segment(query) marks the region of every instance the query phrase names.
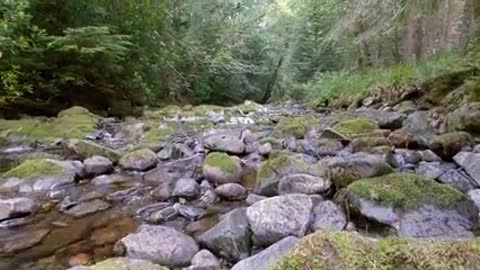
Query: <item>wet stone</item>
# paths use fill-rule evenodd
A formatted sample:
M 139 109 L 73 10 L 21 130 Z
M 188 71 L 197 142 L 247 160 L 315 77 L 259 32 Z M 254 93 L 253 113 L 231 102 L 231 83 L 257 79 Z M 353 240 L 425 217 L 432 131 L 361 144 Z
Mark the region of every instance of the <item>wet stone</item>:
M 5 236 L 0 234 L 0 253 L 9 253 L 19 251 L 33 246 L 41 242 L 44 237 L 48 234 L 50 230 L 46 229 L 42 229 L 34 231 L 23 231 L 14 233 L 10 233 Z
M 111 205 L 103 200 L 95 199 L 95 200 L 79 203 L 81 204 L 76 205 L 69 209 L 64 211 L 65 214 L 78 218 L 81 217 L 101 211 L 103 211 L 111 207 Z

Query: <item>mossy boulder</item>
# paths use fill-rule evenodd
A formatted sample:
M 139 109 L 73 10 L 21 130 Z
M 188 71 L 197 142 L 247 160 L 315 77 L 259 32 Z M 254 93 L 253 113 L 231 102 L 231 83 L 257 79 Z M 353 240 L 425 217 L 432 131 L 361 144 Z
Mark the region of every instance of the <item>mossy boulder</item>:
M 480 134 L 480 103 L 471 103 L 463 106 L 452 112 L 447 115 L 447 127 L 450 132 L 456 131 L 465 131 L 476 134 Z
M 152 263 L 147 261 L 127 258 L 111 258 L 104 261 L 95 264 L 91 266 L 79 266 L 68 269 L 70 270 L 168 270 L 168 268 Z
M 391 174 L 380 177 L 361 179 L 348 186 L 347 191 L 347 199 L 351 215 L 364 217 L 370 220 L 394 229 L 399 236 L 406 237 L 471 237 L 478 226 L 478 210 L 473 203 L 461 192 L 449 186 L 438 183 L 422 176 L 411 174 Z M 449 220 L 448 224 L 442 221 L 445 220 Z
M 166 117 L 173 117 L 182 112 L 182 108 L 180 106 L 174 105 L 169 105 L 162 108 L 156 108 L 148 109 L 144 111 L 144 118 L 149 119 L 162 119 Z
M 413 174 L 389 174 L 381 177 L 361 179 L 348 186 L 348 189 L 355 194 L 363 198 L 377 202 L 382 205 L 388 206 L 392 206 L 404 209 L 411 209 L 430 203 L 442 206 L 449 206 L 464 200 L 465 196 L 460 192 L 446 185 L 443 185 L 425 178 L 421 176 Z
M 357 180 L 364 178 L 380 176 L 393 173 L 394 169 L 382 158 L 376 155 L 364 153 L 357 153 L 347 157 L 335 157 L 323 159 L 313 166 L 313 170 L 327 178 L 331 180 L 338 189 L 346 187 Z
M 152 168 L 156 166 L 158 162 L 157 154 L 151 150 L 147 148 L 141 148 L 143 149 L 138 149 L 130 152 L 124 155 L 118 162 L 121 167 L 126 170 L 145 171 Z
M 77 175 L 82 168 L 77 162 L 61 161 L 46 159 L 30 159 L 24 161 L 17 166 L 2 174 L 0 179 L 3 179 L 2 186 L 9 188 L 19 187 L 23 191 L 44 191 L 63 184 L 73 183 Z
M 148 127 L 149 130 L 147 132 L 144 137 L 144 142 L 148 143 L 161 142 L 167 140 L 171 135 L 175 134 L 175 129 L 173 126 L 169 125 L 161 125 L 163 126 L 155 127 Z
M 379 128 L 377 122 L 371 119 L 362 117 L 356 117 L 358 118 L 353 118 L 342 120 L 333 126 L 334 130 L 339 133 L 349 137 L 353 137 L 372 132 Z
M 372 152 L 373 148 L 385 146 L 390 146 L 389 141 L 384 137 L 377 136 L 374 136 L 370 137 L 363 137 L 352 140 L 351 144 L 352 150 L 354 153 L 359 152 Z
M 82 159 L 86 159 L 95 156 L 101 156 L 105 157 L 114 162 L 116 162 L 121 158 L 121 153 L 115 150 L 98 144 L 91 141 L 76 139 L 71 139 L 65 142 L 65 146 L 68 151 L 74 155 Z
M 320 124 L 320 120 L 313 115 L 306 115 L 308 116 L 294 117 L 281 117 L 275 129 L 274 135 L 277 137 L 281 137 L 285 135 L 291 135 L 298 139 L 302 139 L 309 128 L 313 127 Z
M 210 181 L 219 184 L 232 183 L 236 183 L 241 182 L 242 178 L 242 166 L 240 161 L 237 157 L 226 154 L 227 153 L 213 152 L 207 155 L 204 162 L 202 167 L 205 178 Z
M 339 270 L 348 270 L 352 269 L 365 270 L 373 269 L 388 270 L 394 269 L 403 270 L 430 270 L 459 269 L 472 270 L 477 269 L 480 258 L 480 241 L 476 238 L 472 239 L 446 240 L 439 241 L 402 238 L 371 239 L 355 233 L 333 232 L 328 233 L 320 232 L 304 237 L 293 251 L 278 264 L 273 270 L 301 270 L 305 269 L 320 270 L 334 269 Z
M 474 142 L 473 137 L 469 134 L 465 132 L 453 132 L 447 133 L 442 135 L 434 136 L 430 144 L 430 148 L 437 154 L 441 157 L 445 159 L 450 160 L 465 147 L 469 146 L 473 146 Z
M 257 171 L 257 184 L 255 190 L 257 193 L 266 196 L 271 196 L 278 195 L 278 185 L 281 177 L 291 174 L 306 173 L 309 171 L 309 166 L 303 159 L 287 154 L 289 153 L 279 152 L 281 153 L 272 154 L 270 159 L 261 163 Z
M 0 120 L 0 134 L 5 137 L 18 136 L 24 137 L 29 141 L 35 141 L 35 140 L 46 143 L 51 142 L 58 138 L 83 138 L 86 134 L 95 130 L 99 117 L 91 113 L 86 109 L 82 107 L 73 107 L 71 108 L 60 112 L 56 118 L 45 119 L 39 118 L 27 118 L 16 120 Z

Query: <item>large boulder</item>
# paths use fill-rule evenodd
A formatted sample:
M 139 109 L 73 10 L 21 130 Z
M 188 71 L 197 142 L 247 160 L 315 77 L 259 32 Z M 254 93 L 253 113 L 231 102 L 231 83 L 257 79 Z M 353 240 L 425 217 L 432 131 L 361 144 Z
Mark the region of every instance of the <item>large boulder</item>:
M 108 173 L 112 171 L 113 171 L 113 163 L 107 158 L 100 156 L 93 156 L 89 158 L 87 158 L 84 162 L 85 170 L 88 175 L 99 175 Z
M 331 183 L 329 179 L 324 178 L 320 176 L 316 176 L 309 174 L 292 174 L 281 177 L 279 181 L 278 188 L 278 193 L 281 194 L 297 193 L 306 194 L 317 194 L 325 192 L 331 187 Z
M 112 258 L 95 264 L 91 266 L 78 266 L 68 269 L 71 270 L 168 270 L 167 268 L 160 265 L 154 264 L 148 261 L 126 258 Z
M 407 131 L 415 136 L 417 142 L 422 145 L 428 145 L 430 140 L 435 134 L 435 130 L 430 121 L 429 116 L 429 111 L 417 111 L 414 113 L 409 115 L 407 119 L 403 122 L 403 129 Z
M 152 168 L 157 164 L 158 160 L 156 154 L 152 150 L 145 148 L 136 150 L 126 154 L 119 160 L 119 164 L 122 168 L 126 170 L 145 171 Z
M 172 228 L 161 226 L 142 225 L 138 229 L 136 233 L 128 235 L 117 242 L 115 249 L 120 255 L 124 255 L 129 258 L 147 260 L 171 268 L 185 267 L 191 264 L 192 259 L 199 249 L 194 239 Z
M 118 151 L 109 148 L 98 144 L 91 141 L 76 139 L 71 139 L 65 142 L 65 146 L 69 152 L 79 157 L 84 159 L 95 156 L 101 156 L 105 157 L 114 162 L 116 162 L 120 159 L 121 155 Z
M 206 148 L 214 151 L 225 152 L 232 154 L 242 154 L 245 150 L 245 146 L 240 137 L 239 134 L 215 134 L 205 139 L 204 144 Z
M 471 135 L 465 132 L 453 132 L 445 134 L 436 136 L 435 135 L 432 139 L 430 143 L 430 149 L 431 149 L 442 158 L 449 160 L 463 149 L 469 146 L 473 146 L 473 139 Z
M 209 154 L 206 158 L 203 165 L 203 174 L 205 178 L 209 181 L 220 184 L 240 182 L 242 174 L 242 166 L 240 161 L 237 157 L 226 155 L 228 154 L 215 152 Z
M 299 194 L 291 194 L 271 198 L 260 201 L 247 208 L 247 216 L 250 227 L 253 233 L 255 242 L 260 245 L 267 246 L 272 244 L 286 237 L 291 235 L 299 237 L 303 237 L 307 230 L 310 220 L 313 204 L 310 196 Z
M 447 115 L 447 126 L 449 131 L 465 131 L 473 133 L 478 134 L 480 133 L 480 103 L 470 103 L 472 104 L 467 104 L 463 106 L 451 113 Z
M 192 265 L 187 268 L 182 269 L 184 270 L 221 270 L 221 262 L 209 251 L 205 249 L 200 251 L 196 254 L 192 260 Z
M 220 198 L 233 201 L 236 200 L 243 200 L 247 197 L 248 193 L 246 187 L 245 189 L 242 185 L 235 183 L 228 183 L 219 186 L 215 188 L 215 192 Z
M 79 168 L 77 162 L 50 160 L 52 159 L 31 159 L 23 162 L 12 169 L 6 172 L 0 177 L 4 181 L 0 181 L 3 187 L 10 188 L 18 188 L 22 191 L 28 192 L 29 191 L 46 191 L 62 185 L 74 183 L 76 177 L 79 172 Z
M 335 232 L 319 232 L 303 238 L 289 255 L 284 258 L 274 269 L 279 270 L 324 269 L 396 269 L 400 270 L 421 269 L 437 270 L 444 269 L 460 269 L 471 270 L 478 269 L 480 254 L 476 251 L 480 241 L 476 238 L 468 240 L 426 240 L 402 238 L 393 238 L 371 239 L 355 233 Z
M 291 117 L 281 117 L 275 129 L 274 134 L 277 137 L 292 136 L 297 139 L 302 139 L 309 128 L 313 127 L 319 124 L 319 119 L 312 115 L 305 115 L 307 116 Z
M 298 238 L 292 236 L 288 236 L 259 253 L 253 256 L 243 260 L 239 262 L 233 266 L 232 270 L 265 270 L 276 269 L 275 267 L 280 264 L 283 258 L 288 255 L 291 250 L 296 246 L 298 242 Z
M 229 261 L 238 261 L 246 258 L 249 256 L 250 246 L 250 234 L 249 225 L 247 220 L 245 208 L 240 208 L 232 211 L 222 216 L 219 222 L 213 227 L 207 231 L 201 234 L 198 238 L 200 242 L 215 253 L 228 260 Z
M 450 187 L 414 174 L 392 174 L 381 177 L 361 179 L 348 186 L 347 191 L 347 198 L 351 213 L 357 213 L 380 224 L 385 225 L 396 230 L 399 236 L 406 237 L 417 237 L 421 238 L 428 237 L 471 237 L 478 226 L 478 210 L 473 203 L 462 193 Z
M 461 152 L 454 156 L 454 158 L 455 162 L 459 165 L 476 181 L 477 185 L 480 185 L 480 153 Z
M 200 187 L 198 183 L 193 179 L 189 178 L 182 178 L 178 180 L 177 180 L 173 189 L 172 194 L 174 196 L 178 197 L 191 198 L 195 198 L 199 195 L 200 191 Z
M 336 157 L 322 160 L 315 165 L 315 170 L 321 172 L 339 188 L 345 187 L 356 180 L 367 177 L 373 177 L 380 176 L 391 173 L 395 170 L 385 161 L 385 159 L 379 156 L 365 153 L 357 153 L 344 157 Z
M 403 121 L 407 118 L 406 114 L 400 112 L 382 111 L 371 109 L 365 109 L 367 110 L 362 110 L 355 113 L 368 118 L 373 119 L 377 122 L 380 128 L 389 129 L 398 129 L 402 127 Z
M 342 208 L 337 205 L 331 201 L 323 201 L 313 208 L 313 220 L 310 228 L 314 231 L 342 231 L 346 227 L 347 223 L 347 218 Z

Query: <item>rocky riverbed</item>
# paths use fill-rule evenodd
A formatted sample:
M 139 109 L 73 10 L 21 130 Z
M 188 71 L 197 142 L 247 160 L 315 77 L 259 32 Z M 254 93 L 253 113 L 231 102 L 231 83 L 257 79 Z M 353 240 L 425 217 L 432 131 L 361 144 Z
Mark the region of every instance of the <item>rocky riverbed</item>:
M 233 107 L 192 106 L 145 110 L 144 117 L 121 120 L 96 116 L 80 106 L 63 111 L 55 118 L 26 118 L 18 120 L 0 120 L 0 269 L 87 270 L 121 269 L 150 270 L 178 269 L 199 270 L 233 269 L 237 270 L 268 269 L 475 269 L 480 256 L 480 243 L 476 236 L 479 228 L 480 174 L 480 104 L 469 104 L 446 114 L 435 110 L 419 110 L 408 102 L 392 107 L 367 106 L 350 110 L 312 110 L 304 106 L 291 103 L 263 106 L 250 102 Z

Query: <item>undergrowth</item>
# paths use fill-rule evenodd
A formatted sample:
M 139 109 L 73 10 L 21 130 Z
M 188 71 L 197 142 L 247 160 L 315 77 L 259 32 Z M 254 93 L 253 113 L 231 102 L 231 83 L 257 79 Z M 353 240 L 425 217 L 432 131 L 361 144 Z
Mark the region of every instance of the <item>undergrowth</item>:
M 416 63 L 400 64 L 390 66 L 374 67 L 358 71 L 346 71 L 319 73 L 315 78 L 305 85 L 305 87 L 310 105 L 315 106 L 328 106 L 328 100 L 334 98 L 347 98 L 350 100 L 354 100 L 364 96 L 370 90 L 377 87 L 386 87 L 392 85 L 400 85 L 419 82 L 432 78 L 446 72 L 460 69 L 464 62 L 454 55 L 448 54 L 440 54 L 427 60 Z

